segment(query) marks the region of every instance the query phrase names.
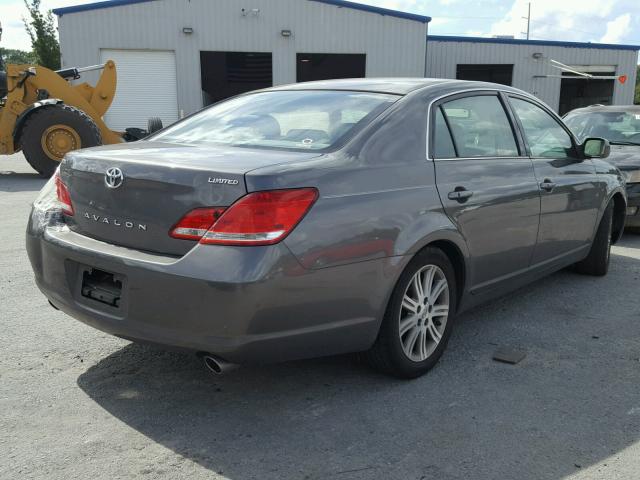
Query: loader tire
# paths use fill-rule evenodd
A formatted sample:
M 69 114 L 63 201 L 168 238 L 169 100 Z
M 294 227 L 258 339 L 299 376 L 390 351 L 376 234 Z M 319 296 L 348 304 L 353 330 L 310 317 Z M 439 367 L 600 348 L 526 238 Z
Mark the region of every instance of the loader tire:
M 21 132 L 18 142 L 24 153 L 27 162 L 43 177 L 48 177 L 52 176 L 65 154 L 73 150 L 95 146 L 102 144 L 100 131 L 94 121 L 82 111 L 67 105 L 60 104 L 44 106 L 38 109 L 27 118 Z

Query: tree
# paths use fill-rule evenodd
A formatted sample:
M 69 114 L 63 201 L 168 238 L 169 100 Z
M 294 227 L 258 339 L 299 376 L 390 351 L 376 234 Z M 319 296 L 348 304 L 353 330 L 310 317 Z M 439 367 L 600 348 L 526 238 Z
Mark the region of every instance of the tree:
M 46 14 L 41 12 L 40 8 L 41 4 L 41 0 L 24 0 L 26 7 L 29 12 L 30 20 L 23 18 L 26 30 L 31 39 L 33 53 L 38 64 L 50 69 L 55 70 L 60 69 L 60 48 L 57 38 L 57 34 L 52 12 L 49 10 Z
M 6 49 L 0 47 L 0 57 L 4 64 L 31 64 L 38 63 L 33 52 L 28 52 L 20 50 L 14 49 Z
M 640 65 L 638 65 L 637 68 L 636 82 L 635 89 L 635 96 L 634 103 L 636 104 L 640 104 Z

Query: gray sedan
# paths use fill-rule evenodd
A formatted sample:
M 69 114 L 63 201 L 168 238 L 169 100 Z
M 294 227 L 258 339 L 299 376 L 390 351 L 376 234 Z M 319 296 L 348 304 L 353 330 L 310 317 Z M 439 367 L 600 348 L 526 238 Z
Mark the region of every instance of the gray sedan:
M 604 139 L 592 138 L 579 143 L 553 111 L 532 96 L 513 88 L 487 83 L 434 79 L 352 79 L 298 84 L 249 93 L 212 106 L 134 144 L 93 148 L 69 153 L 34 205 L 27 233 L 27 248 L 38 286 L 54 307 L 87 324 L 123 338 L 198 351 L 212 370 L 220 372 L 230 363 L 276 361 L 362 351 L 378 369 L 404 378 L 417 377 L 433 367 L 445 349 L 458 313 L 567 266 L 590 275 L 606 275 L 611 244 L 617 241 L 624 227 L 626 196 L 621 172 L 604 161 L 610 147 Z
M 607 161 L 619 168 L 625 178 L 628 201 L 626 224 L 627 227 L 640 231 L 640 106 L 635 105 L 623 106 L 614 106 L 594 105 L 589 107 L 577 109 L 570 112 L 564 117 L 566 123 L 579 139 L 597 135 L 608 140 L 611 146 L 611 152 Z

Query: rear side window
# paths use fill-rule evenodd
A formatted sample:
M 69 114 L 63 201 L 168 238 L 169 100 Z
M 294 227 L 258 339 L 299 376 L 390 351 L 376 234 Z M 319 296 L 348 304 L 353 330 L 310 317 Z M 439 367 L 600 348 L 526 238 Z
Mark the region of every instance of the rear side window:
M 560 124 L 548 113 L 538 106 L 527 101 L 516 98 L 509 98 L 513 108 L 522 125 L 525 137 L 531 151 L 532 157 L 557 158 L 575 158 L 574 147 L 570 136 Z
M 488 95 L 459 98 L 443 104 L 442 109 L 447 118 L 459 157 L 511 157 L 519 155 L 518 149 L 511 125 L 502 104 L 497 96 Z
M 451 158 L 456 157 L 455 149 L 448 126 L 446 124 L 444 117 L 440 108 L 437 108 L 435 115 L 434 140 L 434 149 L 433 154 L 434 158 Z

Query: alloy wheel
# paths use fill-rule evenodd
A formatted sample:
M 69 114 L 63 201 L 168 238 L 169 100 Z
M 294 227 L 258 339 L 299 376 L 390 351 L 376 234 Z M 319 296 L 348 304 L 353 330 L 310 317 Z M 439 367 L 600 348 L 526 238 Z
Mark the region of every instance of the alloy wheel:
M 444 272 L 437 265 L 426 265 L 415 273 L 405 290 L 399 315 L 399 335 L 404 353 L 411 361 L 418 362 L 426 360 L 434 351 L 440 343 L 446 327 L 450 307 L 449 286 Z

